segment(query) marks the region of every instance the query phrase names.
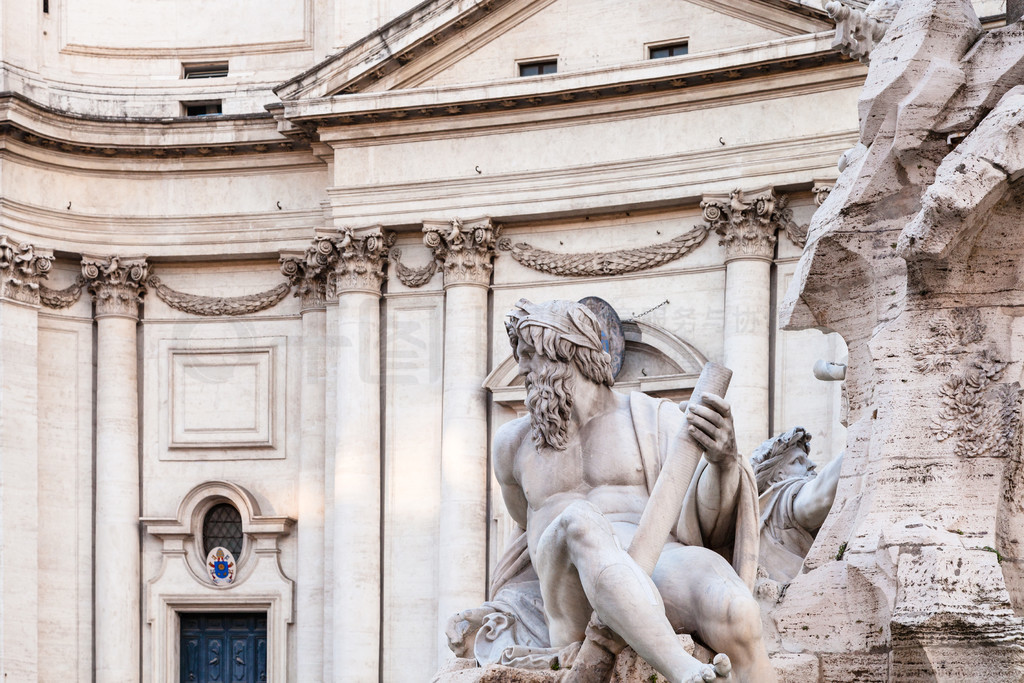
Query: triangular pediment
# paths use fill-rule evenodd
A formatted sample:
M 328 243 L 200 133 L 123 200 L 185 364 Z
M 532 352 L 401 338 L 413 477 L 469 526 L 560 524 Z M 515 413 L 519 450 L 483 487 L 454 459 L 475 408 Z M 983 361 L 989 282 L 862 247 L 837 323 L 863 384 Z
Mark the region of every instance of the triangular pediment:
M 316 99 L 342 94 L 497 81 L 517 77 L 518 64 L 541 59 L 557 59 L 559 74 L 605 69 L 646 60 L 653 46 L 687 41 L 691 54 L 706 54 L 829 29 L 833 26 L 824 13 L 794 0 L 636 0 L 630 3 L 612 3 L 602 0 L 434 0 L 426 2 L 275 89 L 284 101 Z

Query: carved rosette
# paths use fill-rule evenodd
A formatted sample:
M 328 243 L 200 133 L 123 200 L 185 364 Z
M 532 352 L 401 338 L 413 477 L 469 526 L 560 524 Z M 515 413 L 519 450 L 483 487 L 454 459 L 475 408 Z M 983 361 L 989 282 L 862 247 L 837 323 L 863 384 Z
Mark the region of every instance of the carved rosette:
M 835 184 L 816 183 L 812 189 L 812 193 L 814 194 L 814 201 L 816 206 L 821 206 L 830 194 Z
M 5 235 L 0 235 L 0 298 L 11 300 L 32 305 L 40 305 L 40 282 L 48 276 L 54 262 L 52 251 L 37 248 L 30 244 L 20 244 L 11 240 Z
M 333 262 L 333 269 L 329 272 L 326 287 L 326 296 L 330 298 L 347 292 L 362 291 L 379 294 L 384 280 L 384 267 L 388 260 L 388 251 L 394 240 L 394 235 L 387 235 L 379 227 L 356 235 L 351 228 L 343 229 L 338 235 L 329 237 L 333 250 L 337 252 L 337 258 Z
M 96 317 L 107 316 L 119 316 L 138 319 L 138 307 L 146 290 L 146 283 L 148 276 L 148 264 L 144 257 L 98 257 L 82 256 L 82 274 L 87 283 L 88 291 L 93 295 L 96 306 Z
M 435 256 L 442 264 L 445 287 L 458 284 L 471 284 L 485 287 L 489 285 L 495 256 L 495 248 L 500 230 L 500 226 L 495 226 L 489 217 L 468 221 L 463 221 L 457 218 L 447 222 L 425 222 L 423 228 L 425 245 L 433 251 Z
M 317 236 L 312 244 L 301 254 L 282 253 L 280 260 L 282 274 L 287 277 L 291 286 L 295 288 L 295 296 L 300 297 L 302 310 L 313 310 L 325 308 L 327 297 L 327 283 L 339 255 L 332 238 L 324 236 Z
M 741 258 L 751 258 L 772 259 L 777 238 L 776 233 L 781 229 L 797 244 L 802 245 L 806 234 L 792 220 L 792 209 L 788 208 L 788 196 L 776 195 L 771 188 L 748 195 L 738 189 L 725 196 L 708 196 L 700 203 L 704 219 L 714 231 L 721 236 L 719 244 L 726 247 L 726 261 Z

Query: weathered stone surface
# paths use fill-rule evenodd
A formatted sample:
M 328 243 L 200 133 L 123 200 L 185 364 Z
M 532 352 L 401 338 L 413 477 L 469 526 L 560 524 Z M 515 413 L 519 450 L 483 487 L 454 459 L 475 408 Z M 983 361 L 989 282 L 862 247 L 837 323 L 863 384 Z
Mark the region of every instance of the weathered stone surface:
M 779 653 L 772 656 L 772 662 L 776 672 L 779 683 L 810 683 L 819 680 L 820 672 L 820 666 L 817 656 L 804 654 Z
M 839 180 L 810 225 L 808 243 L 783 309 L 792 327 L 812 326 L 841 332 L 850 346 L 846 385 L 849 400 L 847 462 L 834 507 L 803 568 L 769 612 L 782 650 L 819 654 L 822 681 L 974 681 L 982 669 L 990 680 L 1019 681 L 1024 654 L 1017 646 L 1024 623 L 1012 610 L 1023 601 L 1018 561 L 999 561 L 1007 553 L 1019 558 L 1024 516 L 1020 503 L 1020 436 L 1022 332 L 1014 308 L 1024 302 L 1018 267 L 1024 247 L 1018 228 L 1024 190 L 1018 179 L 1024 169 L 1023 98 L 1012 86 L 1020 58 L 1016 28 L 980 39 L 977 19 L 966 2 L 913 0 L 904 4 L 876 50 L 860 105 L 862 144 L 846 155 Z M 946 134 L 962 124 L 960 144 Z

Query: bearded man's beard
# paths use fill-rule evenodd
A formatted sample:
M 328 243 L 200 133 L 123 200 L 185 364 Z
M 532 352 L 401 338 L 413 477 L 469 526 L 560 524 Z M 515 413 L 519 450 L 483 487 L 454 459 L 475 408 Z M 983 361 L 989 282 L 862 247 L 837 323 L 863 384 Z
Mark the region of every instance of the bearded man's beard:
M 550 361 L 542 369 L 527 374 L 525 381 L 527 392 L 526 405 L 529 410 L 534 441 L 539 446 L 547 446 L 556 450 L 564 450 L 567 445 L 571 411 L 573 404 L 573 369 L 569 363 Z

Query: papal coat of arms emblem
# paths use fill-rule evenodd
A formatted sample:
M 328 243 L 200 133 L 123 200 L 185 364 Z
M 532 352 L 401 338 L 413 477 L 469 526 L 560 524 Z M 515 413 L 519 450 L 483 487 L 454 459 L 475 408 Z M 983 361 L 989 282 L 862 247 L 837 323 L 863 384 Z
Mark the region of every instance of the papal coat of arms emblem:
M 215 547 L 209 552 L 206 562 L 208 572 L 212 580 L 215 585 L 227 585 L 233 583 L 235 576 L 235 559 L 230 551 L 223 547 Z

